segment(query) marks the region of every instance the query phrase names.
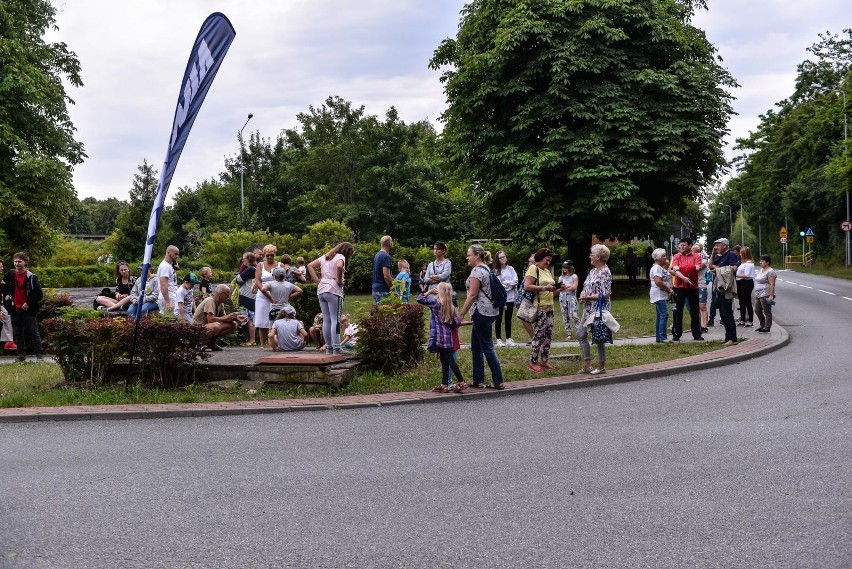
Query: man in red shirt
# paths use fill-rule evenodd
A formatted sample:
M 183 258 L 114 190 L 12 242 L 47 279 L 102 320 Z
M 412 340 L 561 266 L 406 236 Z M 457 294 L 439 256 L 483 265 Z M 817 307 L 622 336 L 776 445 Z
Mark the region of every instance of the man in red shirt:
M 704 263 L 701 256 L 693 252 L 691 248 L 693 243 L 690 238 L 681 238 L 678 251 L 673 257 L 671 265 L 671 273 L 675 276 L 674 283 L 675 311 L 673 318 L 673 341 L 679 341 L 683 331 L 683 312 L 685 301 L 689 301 L 691 322 L 691 332 L 695 341 L 704 340 L 701 334 L 699 304 L 698 273 Z
M 38 360 L 42 360 L 42 345 L 38 330 L 36 318 L 38 311 L 38 305 L 43 296 L 43 292 L 36 276 L 26 268 L 30 258 L 23 252 L 18 252 L 13 256 L 14 270 L 7 272 L 4 278 L 3 288 L 0 292 L 11 317 L 15 344 L 17 344 L 17 361 L 25 361 L 26 348 L 28 342 Z

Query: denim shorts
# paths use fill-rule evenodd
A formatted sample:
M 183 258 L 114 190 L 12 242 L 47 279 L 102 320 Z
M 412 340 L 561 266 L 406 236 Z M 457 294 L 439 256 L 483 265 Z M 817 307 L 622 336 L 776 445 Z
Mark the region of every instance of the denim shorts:
M 708 288 L 704 287 L 706 288 L 699 288 L 699 304 L 707 304 L 708 294 Z

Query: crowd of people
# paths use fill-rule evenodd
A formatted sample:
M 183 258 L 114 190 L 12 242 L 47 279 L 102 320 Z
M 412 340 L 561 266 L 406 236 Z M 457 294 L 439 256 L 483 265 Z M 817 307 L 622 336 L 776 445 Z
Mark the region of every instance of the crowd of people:
M 589 258 L 590 270 L 581 286 L 571 260 L 562 261 L 559 276 L 550 269 L 557 254 L 545 247 L 533 252 L 521 277 L 509 263 L 505 250 L 498 251 L 494 258 L 478 244 L 469 246 L 466 256 L 469 273 L 465 286 L 467 295 L 461 308 L 450 281 L 452 270 L 446 243 L 437 240 L 433 247 L 434 260 L 423 266 L 415 285 L 421 291 L 415 300 L 431 310 L 428 349 L 441 360 L 441 383 L 433 391 L 447 393 L 472 388 L 504 389 L 504 379 L 496 347 L 517 345 L 512 338 L 513 314 L 517 316 L 530 338 L 528 369 L 536 374 L 555 369 L 549 361 L 557 301 L 568 340 L 575 336 L 582 353 L 581 373 L 606 374 L 606 345 L 612 337 L 595 333 L 595 320 L 605 320 L 611 310 L 612 274 L 608 265 L 610 251 L 603 243 L 591 246 Z M 172 314 L 179 319 L 203 326 L 211 350 L 222 350 L 216 341 L 245 325 L 248 336 L 245 346 L 259 345 L 278 351 L 300 351 L 310 343 L 329 354 L 344 354 L 357 343 L 357 326 L 343 310 L 346 270 L 355 247 L 344 241 L 311 262 L 281 254 L 273 244 L 244 253 L 232 288 L 226 284 L 213 285 L 210 266 L 178 278 L 179 249 L 171 244 L 156 269 L 150 267 L 143 292 L 141 279 L 133 276 L 126 261 L 116 263 L 114 289 L 105 289 L 94 300 L 94 307 L 109 313 L 124 312 L 131 318 L 153 312 Z M 683 238 L 670 262 L 664 248 L 648 252 L 652 264 L 647 270 L 655 321 L 655 338 L 658 343 L 678 342 L 683 334 L 684 310 L 689 310 L 692 340 L 701 341 L 719 312 L 727 346 L 738 343 L 732 302 L 739 297 L 740 326 L 752 326 L 755 313 L 760 325 L 756 332 L 768 333 L 772 325 L 776 275 L 768 255 L 761 255 L 756 269 L 749 247 L 730 248 L 727 238 L 716 239 L 710 256 L 688 238 Z M 0 285 L 4 308 L 0 309 L 0 341 L 14 341 L 20 361 L 28 348 L 40 359 L 43 351 L 35 318 L 43 295 L 37 277 L 27 269 L 29 258 L 22 251 L 13 257 L 14 269 L 6 272 Z M 393 238 L 384 235 L 373 261 L 371 292 L 376 305 L 392 294 L 408 303 L 412 288 L 410 265 L 404 258 L 397 261 L 395 276 L 392 271 Z M 307 331 L 291 302 L 303 293 L 300 283 L 315 282 L 320 311 Z M 456 362 L 459 345 L 458 328 L 471 325 L 472 382 L 465 381 Z M 634 254 L 625 266 L 633 288 L 638 260 Z M 505 302 L 494 302 L 496 285 L 505 292 Z M 671 341 L 668 337 L 669 305 L 672 311 Z M 596 365 L 592 365 L 591 344 L 596 345 Z M 238 310 L 225 312 L 229 299 Z M 490 370 L 490 381 L 486 381 L 485 364 Z

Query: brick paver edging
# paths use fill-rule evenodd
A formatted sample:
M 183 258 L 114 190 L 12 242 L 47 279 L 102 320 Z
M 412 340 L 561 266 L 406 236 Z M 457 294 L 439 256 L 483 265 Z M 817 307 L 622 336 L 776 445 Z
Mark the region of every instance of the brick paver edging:
M 786 330 L 776 324 L 770 336 L 753 338 L 734 346 L 729 346 L 713 352 L 662 362 L 613 370 L 602 376 L 578 375 L 559 376 L 507 382 L 505 390 L 469 389 L 460 394 L 437 394 L 425 391 L 313 398 L 210 403 L 162 404 L 142 404 L 91 406 L 38 407 L 0 409 L 0 423 L 45 421 L 139 419 L 233 415 L 267 414 L 299 411 L 332 410 L 478 399 L 516 394 L 595 386 L 664 377 L 691 371 L 709 369 L 737 363 L 770 353 L 788 344 L 791 340 Z

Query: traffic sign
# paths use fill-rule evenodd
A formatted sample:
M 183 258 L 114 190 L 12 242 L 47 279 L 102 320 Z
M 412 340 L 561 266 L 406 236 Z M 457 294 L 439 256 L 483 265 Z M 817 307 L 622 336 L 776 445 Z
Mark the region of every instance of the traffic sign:
M 840 224 L 841 228 L 844 232 L 848 232 L 852 231 L 852 222 L 848 221 L 844 221 Z
M 806 241 L 808 244 L 812 244 L 814 241 L 814 237 L 810 235 L 808 236 L 806 236 Z
M 815 235 L 814 227 L 810 226 L 806 228 L 805 233 L 806 236 L 811 236 L 811 237 Z
M 781 237 L 780 239 L 780 243 L 782 244 L 786 244 L 787 242 L 787 238 L 785 237 Z
M 782 238 L 787 238 L 788 235 L 786 227 L 782 226 L 779 231 L 779 237 Z

